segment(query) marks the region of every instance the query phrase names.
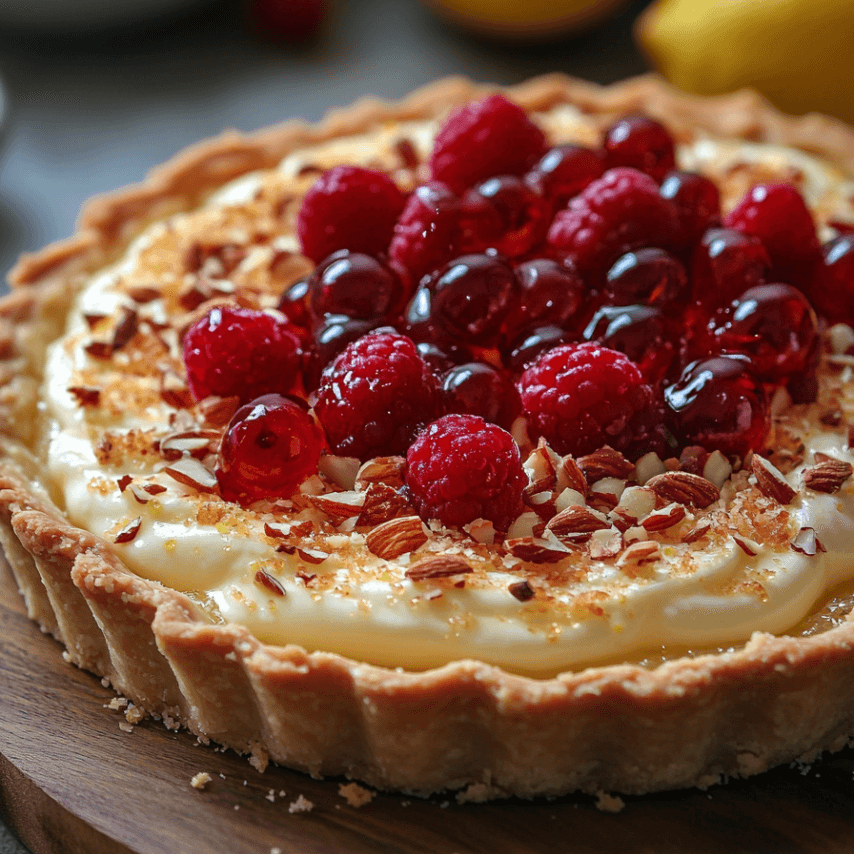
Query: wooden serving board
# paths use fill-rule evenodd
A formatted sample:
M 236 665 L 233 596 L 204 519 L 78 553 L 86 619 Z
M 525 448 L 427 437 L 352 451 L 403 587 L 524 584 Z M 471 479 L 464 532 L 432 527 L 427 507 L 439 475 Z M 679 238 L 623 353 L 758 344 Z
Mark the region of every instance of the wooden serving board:
M 63 662 L 60 646 L 28 621 L 8 568 L 0 567 L 0 811 L 21 839 L 37 854 L 191 854 L 202 852 L 268 854 L 277 848 L 284 854 L 541 854 L 567 851 L 700 852 L 812 852 L 824 854 L 854 851 L 854 750 L 846 750 L 814 764 L 811 769 L 786 768 L 701 792 L 696 790 L 625 799 L 625 809 L 615 814 L 598 811 L 590 797 L 460 806 L 439 796 L 427 801 L 382 793 L 360 809 L 352 808 L 338 792 L 339 780 L 319 781 L 275 766 L 260 775 L 242 757 L 199 745 L 189 733 L 169 733 L 159 722 L 143 722 L 130 733 L 119 730 L 122 715 L 105 707 L 114 695 L 95 678 Z M 287 807 L 301 794 L 315 805 L 311 812 L 290 814 Z M 203 770 L 213 778 L 204 791 L 193 790 L 189 780 Z

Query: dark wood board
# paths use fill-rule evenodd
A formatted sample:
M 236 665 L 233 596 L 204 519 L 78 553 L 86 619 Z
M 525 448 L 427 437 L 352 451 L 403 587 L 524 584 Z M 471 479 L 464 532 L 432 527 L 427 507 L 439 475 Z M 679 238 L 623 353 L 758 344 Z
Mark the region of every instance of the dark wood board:
M 202 746 L 186 732 L 170 733 L 159 722 L 144 722 L 129 733 L 119 730 L 120 714 L 105 707 L 114 695 L 95 678 L 63 662 L 59 644 L 41 634 L 26 617 L 8 568 L 0 568 L 0 811 L 21 839 L 37 854 L 192 854 L 215 851 L 231 854 L 268 854 L 276 847 L 284 854 L 552 854 L 556 852 L 701 852 L 829 854 L 854 851 L 854 750 L 847 750 L 814 763 L 810 769 L 782 768 L 755 778 L 713 787 L 708 792 L 686 791 L 625 799 L 625 808 L 615 815 L 597 810 L 589 797 L 462 806 L 442 797 L 424 800 L 380 793 L 362 809 L 351 808 L 338 792 L 339 780 L 317 781 L 299 773 L 272 767 L 261 775 L 237 755 Z M 316 805 L 311 813 L 290 814 L 287 807 L 300 793 Z M 203 792 L 190 787 L 190 778 L 204 770 L 214 778 Z M 270 788 L 276 793 L 274 803 L 266 799 Z

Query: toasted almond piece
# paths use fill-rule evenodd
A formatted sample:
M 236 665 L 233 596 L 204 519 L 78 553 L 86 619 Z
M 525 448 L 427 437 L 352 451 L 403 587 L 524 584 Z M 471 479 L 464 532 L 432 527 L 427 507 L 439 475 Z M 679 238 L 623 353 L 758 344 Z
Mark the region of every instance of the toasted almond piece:
M 806 487 L 815 491 L 830 494 L 837 492 L 854 471 L 851 463 L 831 458 L 824 455 L 816 454 L 817 464 L 804 471 L 803 480 Z
M 126 487 L 138 504 L 146 504 L 151 500 L 152 496 L 139 484 L 131 483 Z
M 818 553 L 827 551 L 816 535 L 814 528 L 809 527 L 801 527 L 798 533 L 791 542 L 791 548 L 795 551 L 810 556 L 814 556 Z
M 359 468 L 355 478 L 354 488 L 363 491 L 368 489 L 370 485 L 376 483 L 386 485 L 396 490 L 404 484 L 404 474 L 406 465 L 405 458 L 401 456 L 376 457 L 366 462 Z
M 521 539 L 535 537 L 539 537 L 546 526 L 537 513 L 533 511 L 525 511 L 512 522 L 507 533 L 508 539 Z
M 331 454 L 325 454 L 319 459 L 318 470 L 322 475 L 342 489 L 348 491 L 356 490 L 356 479 L 361 463 L 357 458 L 339 456 Z
M 621 453 L 606 445 L 589 454 L 579 458 L 577 462 L 588 483 L 593 483 L 606 477 L 612 477 L 626 479 L 634 472 L 635 466 L 625 457 Z
M 627 520 L 631 520 L 633 524 L 644 518 L 655 509 L 657 502 L 657 496 L 650 488 L 642 486 L 629 486 L 622 493 L 614 512 Z
M 276 548 L 277 552 L 293 555 L 297 555 L 300 559 L 307 563 L 314 564 L 319 564 L 324 562 L 329 557 L 328 553 L 317 549 L 307 548 L 295 544 L 287 543 L 281 543 Z
M 412 515 L 412 508 L 400 489 L 379 481 L 368 484 L 365 493 L 365 503 L 356 523 L 357 527 L 378 525 L 402 515 Z
M 114 538 L 114 543 L 118 544 L 130 542 L 136 537 L 141 527 L 142 521 L 142 517 L 136 517 L 119 531 Z
M 163 471 L 178 482 L 196 489 L 200 492 L 207 492 L 212 493 L 218 491 L 218 482 L 216 476 L 200 462 L 190 457 L 184 457 L 166 467 Z
M 167 460 L 176 460 L 186 455 L 197 456 L 201 452 L 207 453 L 211 448 L 211 443 L 220 439 L 219 431 L 208 430 L 204 431 L 198 430 L 172 433 L 162 438 L 159 443 L 160 452 Z
M 620 531 L 615 528 L 601 529 L 593 532 L 588 543 L 588 548 L 590 557 L 596 560 L 601 560 L 616 557 L 621 551 L 623 544 L 623 539 Z
M 720 491 L 716 485 L 702 477 L 688 472 L 674 471 L 669 471 L 651 478 L 646 485 L 658 495 L 668 501 L 701 508 L 707 507 L 720 498 Z
M 160 395 L 162 400 L 169 405 L 177 409 L 185 409 L 191 407 L 194 402 L 192 395 L 186 383 L 177 373 L 170 369 L 166 369 L 161 376 L 161 382 Z
M 733 467 L 729 460 L 718 450 L 714 450 L 707 458 L 701 473 L 703 477 L 711 482 L 720 490 L 732 474 Z
M 638 484 L 642 486 L 646 484 L 648 480 L 656 475 L 664 473 L 666 469 L 663 462 L 655 452 L 648 452 L 637 461 L 635 465 L 635 478 Z
M 117 479 L 117 483 L 120 493 L 124 492 L 127 487 L 132 483 L 133 479 L 131 475 L 126 474 Z
M 308 496 L 308 500 L 312 505 L 334 519 L 343 519 L 360 515 L 365 504 L 366 494 L 362 492 L 351 491 Z
M 158 287 L 154 286 L 139 285 L 129 289 L 128 295 L 136 304 L 146 304 L 154 301 L 158 299 L 162 296 L 161 291 Z
M 467 532 L 475 542 L 491 545 L 495 544 L 496 532 L 493 522 L 486 519 L 480 518 L 463 526 L 463 530 Z
M 732 537 L 735 542 L 744 553 L 751 557 L 756 556 L 760 552 L 762 548 L 760 544 L 750 539 L 734 533 Z
M 100 403 L 101 388 L 93 386 L 71 386 L 67 390 L 77 401 L 80 406 L 96 406 Z
M 785 506 L 789 504 L 795 497 L 797 493 L 789 484 L 782 473 L 769 461 L 755 452 L 751 459 L 751 468 L 756 480 L 758 489 L 765 495 Z
M 672 503 L 662 508 L 654 511 L 644 518 L 641 523 L 644 529 L 650 532 L 661 532 L 666 530 L 682 521 L 686 517 L 687 513 L 684 505 L 676 503 Z
M 558 537 L 588 537 L 594 531 L 611 527 L 609 521 L 601 514 L 587 507 L 571 506 L 557 514 L 547 523 L 546 528 Z
M 465 559 L 456 555 L 431 555 L 410 566 L 405 572 L 405 576 L 413 581 L 418 581 L 471 573 L 473 569 Z
M 167 487 L 163 486 L 162 484 L 156 483 L 144 483 L 141 488 L 147 493 L 153 496 L 160 494 L 167 491 Z
M 711 522 L 707 519 L 701 519 L 688 531 L 682 535 L 681 540 L 684 543 L 692 543 L 697 541 L 708 534 L 711 528 Z
M 585 506 L 586 502 L 585 495 L 570 487 L 567 487 L 558 494 L 555 500 L 555 508 L 556 512 L 560 512 L 572 506 Z
M 831 350 L 834 354 L 839 355 L 847 353 L 854 345 L 854 330 L 850 325 L 843 323 L 837 323 L 830 327 L 828 331 L 828 336 Z
M 133 309 L 125 306 L 122 310 L 122 314 L 115 327 L 113 332 L 112 347 L 114 351 L 121 350 L 131 341 L 138 331 L 138 317 L 137 312 Z
M 519 581 L 513 582 L 508 585 L 508 590 L 515 598 L 521 602 L 526 602 L 535 597 L 535 591 L 527 580 L 523 580 Z
M 555 489 L 557 478 L 555 467 L 552 459 L 544 443 L 541 439 L 539 445 L 529 455 L 523 464 L 523 468 L 528 478 L 528 483 L 524 491 L 525 497 L 542 492 L 550 492 Z
M 286 591 L 279 581 L 272 576 L 266 571 L 262 569 L 256 572 L 254 578 L 256 582 L 275 595 L 282 597 L 286 596 Z
M 557 487 L 559 490 L 568 488 L 573 490 L 586 497 L 588 489 L 588 482 L 577 462 L 570 454 L 562 458 L 557 469 Z
M 224 397 L 210 396 L 199 401 L 198 408 L 206 423 L 216 427 L 223 427 L 228 424 L 240 405 L 240 399 L 236 396 Z
M 427 541 L 428 537 L 420 517 L 416 516 L 409 516 L 392 519 L 379 525 L 366 536 L 366 543 L 369 550 L 379 557 L 390 560 L 409 552 L 414 552 Z
M 617 566 L 625 570 L 635 566 L 656 561 L 660 558 L 660 549 L 659 544 L 655 541 L 636 541 L 627 547 L 622 553 L 617 560 Z
M 531 563 L 552 563 L 560 561 L 574 553 L 559 542 L 536 537 L 520 537 L 505 540 L 505 547 L 514 556 Z

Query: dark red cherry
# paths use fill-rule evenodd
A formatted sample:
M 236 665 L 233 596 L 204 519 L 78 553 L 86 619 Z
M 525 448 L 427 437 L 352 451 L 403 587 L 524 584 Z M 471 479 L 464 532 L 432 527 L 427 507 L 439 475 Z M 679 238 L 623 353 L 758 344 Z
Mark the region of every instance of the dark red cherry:
M 437 323 L 433 315 L 433 293 L 428 287 L 421 287 L 416 292 L 407 307 L 403 317 L 402 332 L 418 344 L 420 349 L 423 345 L 428 353 L 430 348 L 442 353 L 445 358 L 451 358 L 453 365 L 469 360 L 470 356 L 468 349 L 460 339 L 449 332 L 441 325 Z M 425 360 L 432 366 L 436 360 L 425 356 Z
M 675 165 L 675 151 L 673 138 L 669 132 L 661 123 L 642 115 L 634 115 L 620 119 L 605 132 L 604 146 L 609 168 L 620 167 L 631 167 L 644 172 L 660 182 Z
M 551 205 L 544 197 L 531 188 L 518 176 L 505 176 L 492 177 L 478 185 L 466 194 L 464 206 L 471 211 L 492 212 L 491 218 L 482 215 L 476 228 L 482 228 L 481 237 L 485 248 L 490 247 L 509 257 L 517 257 L 524 254 L 544 239 L 550 221 Z
M 786 383 L 790 378 L 798 377 L 802 385 L 805 374 L 814 373 L 818 355 L 819 341 L 817 318 L 806 297 L 793 286 L 785 284 L 766 284 L 747 289 L 718 320 L 714 334 L 719 352 L 743 353 L 750 358 L 755 375 L 766 383 Z
M 316 388 L 325 367 L 351 343 L 380 327 L 382 323 L 381 319 L 365 320 L 356 319 L 341 315 L 326 315 L 313 329 L 313 341 L 304 366 L 304 382 L 307 389 L 311 390 Z
M 508 327 L 513 330 L 527 329 L 537 325 L 554 325 L 568 328 L 580 314 L 585 299 L 586 285 L 571 263 L 548 258 L 536 258 L 517 265 L 515 269 L 520 290 L 518 308 L 508 316 Z
M 262 498 L 289 498 L 306 477 L 316 472 L 324 440 L 322 431 L 305 407 L 294 401 L 276 394 L 269 394 L 256 399 L 240 408 L 232 418 L 224 434 L 218 456 L 216 473 L 224 498 L 246 505 Z
M 583 335 L 584 340 L 596 342 L 607 348 L 623 353 L 639 366 L 646 382 L 656 383 L 663 378 L 673 362 L 676 352 L 673 331 L 661 309 L 645 305 L 628 305 L 624 306 L 603 306 L 599 308 L 585 329 Z
M 445 411 L 451 413 L 478 415 L 488 421 L 509 429 L 521 408 L 519 396 L 514 384 L 504 371 L 487 364 L 479 362 L 470 362 L 451 368 L 442 378 L 442 392 Z
M 817 311 L 832 323 L 840 322 L 854 324 L 854 234 L 847 233 L 837 237 L 825 244 L 822 250 L 822 259 L 809 292 L 811 300 Z
M 708 309 L 729 304 L 747 289 L 764 282 L 770 269 L 770 260 L 764 247 L 759 239 L 730 228 L 713 228 L 706 231 L 694 250 L 691 261 L 692 296 L 699 303 Z
M 626 305 L 645 304 L 662 307 L 669 307 L 683 301 L 687 295 L 687 276 L 683 264 L 664 250 L 656 248 L 644 248 L 627 253 L 619 258 L 608 272 L 604 291 L 605 301 L 613 305 Z
M 495 341 L 518 290 L 518 285 L 513 271 L 507 262 L 498 257 L 482 254 L 463 256 L 451 262 L 431 277 L 427 285 L 431 297 L 430 316 L 432 323 L 463 344 L 489 345 Z
M 303 329 L 307 329 L 311 324 L 311 319 L 308 308 L 308 295 L 311 276 L 307 276 L 290 285 L 283 293 L 278 304 L 278 308 L 291 323 Z
M 594 180 L 602 176 L 607 165 L 603 152 L 572 144 L 565 144 L 551 148 L 525 177 L 525 182 L 541 195 L 552 200 L 556 207 L 561 207 L 572 197 L 579 193 Z
M 680 233 L 678 243 L 688 251 L 701 237 L 706 230 L 721 225 L 720 194 L 718 188 L 710 179 L 696 173 L 680 171 L 671 171 L 665 177 L 659 190 L 662 197 L 670 200 L 676 206 Z
M 398 307 L 402 300 L 403 287 L 395 273 L 386 265 L 376 258 L 362 253 L 340 250 L 324 259 L 311 277 L 309 287 L 309 307 L 314 320 L 319 320 L 327 314 L 342 315 L 358 319 L 386 318 Z
M 724 454 L 744 457 L 749 451 L 761 448 L 768 431 L 767 409 L 764 389 L 751 370 L 750 361 L 744 356 L 719 355 L 688 364 L 678 381 L 665 389 L 665 417 L 667 425 L 680 447 L 699 445 L 710 451 L 719 450 Z
M 541 326 L 536 326 L 521 332 L 510 343 L 504 352 L 504 364 L 508 369 L 517 374 L 522 372 L 544 352 L 560 345 L 568 343 L 574 340 L 572 334 L 563 328 L 552 324 Z

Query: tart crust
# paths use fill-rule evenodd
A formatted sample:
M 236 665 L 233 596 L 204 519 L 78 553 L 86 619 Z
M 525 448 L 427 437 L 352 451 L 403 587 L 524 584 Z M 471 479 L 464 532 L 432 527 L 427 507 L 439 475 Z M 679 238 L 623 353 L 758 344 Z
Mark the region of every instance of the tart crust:
M 387 121 L 431 118 L 494 89 L 453 77 L 425 87 L 395 105 L 368 98 L 314 125 L 288 123 L 245 136 L 232 132 L 189 149 L 151 173 L 144 183 L 91 201 L 82 213 L 78 234 L 21 260 L 10 276 L 14 291 L 0 303 L 0 407 L 3 435 L 0 462 L 0 539 L 31 618 L 65 645 L 71 662 L 104 678 L 136 704 L 165 721 L 250 755 L 261 770 L 269 759 L 316 776 L 344 775 L 380 788 L 427 794 L 446 789 L 467 789 L 467 799 L 561 794 L 572 791 L 640 793 L 687 786 L 709 786 L 722 776 L 755 774 L 780 763 L 842 748 L 854 736 L 854 623 L 851 618 L 825 633 L 797 638 L 756 633 L 739 651 L 672 660 L 652 670 L 632 665 L 597 667 L 542 680 L 521 677 L 476 661 L 459 661 L 422 673 L 400 672 L 294 646 L 265 646 L 239 625 L 210 625 L 186 596 L 128 571 L 105 541 L 70 524 L 39 484 L 39 464 L 28 419 L 41 381 L 39 370 L 48 343 L 60 333 L 69 297 L 91 273 L 117 258 L 147 223 L 194 206 L 227 181 L 254 170 L 272 167 L 290 152 L 327 139 L 364 132 Z M 854 130 L 823 116 L 787 117 L 749 91 L 713 100 L 684 96 L 650 75 L 605 87 L 556 75 L 538 78 L 502 91 L 530 111 L 570 102 L 603 123 L 636 109 L 665 120 L 671 128 L 792 146 L 823 155 L 848 173 L 854 173 Z

